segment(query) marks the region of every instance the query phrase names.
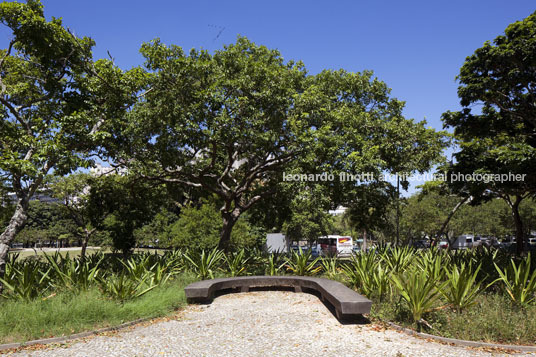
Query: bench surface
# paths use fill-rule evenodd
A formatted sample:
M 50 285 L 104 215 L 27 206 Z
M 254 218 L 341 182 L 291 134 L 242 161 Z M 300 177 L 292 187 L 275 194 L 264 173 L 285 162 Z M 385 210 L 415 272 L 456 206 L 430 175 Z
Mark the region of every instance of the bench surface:
M 300 276 L 248 276 L 244 277 L 223 278 L 199 281 L 191 284 L 185 288 L 185 292 L 188 302 L 204 302 L 211 301 L 217 291 L 232 289 L 240 289 L 241 292 L 247 292 L 251 288 L 259 288 L 266 287 L 275 288 L 279 287 L 284 288 L 292 288 L 297 292 L 306 291 L 315 291 L 320 294 L 322 301 L 327 301 L 335 308 L 336 314 L 339 319 L 367 313 L 370 313 L 372 302 L 366 298 L 339 282 L 323 278 L 319 278 Z

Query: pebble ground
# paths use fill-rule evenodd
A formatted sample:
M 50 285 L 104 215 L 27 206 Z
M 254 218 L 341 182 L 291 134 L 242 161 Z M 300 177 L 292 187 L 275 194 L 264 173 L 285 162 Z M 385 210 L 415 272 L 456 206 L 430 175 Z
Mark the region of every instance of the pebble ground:
M 317 297 L 308 294 L 276 291 L 255 292 L 223 295 L 217 298 L 209 305 L 190 305 L 175 318 L 144 325 L 104 336 L 98 336 L 57 346 L 34 350 L 21 350 L 11 355 L 16 356 L 105 356 L 109 357 L 122 356 L 336 356 L 427 356 L 495 356 L 506 355 L 498 352 L 450 346 L 414 337 L 372 324 L 363 325 L 341 324 Z

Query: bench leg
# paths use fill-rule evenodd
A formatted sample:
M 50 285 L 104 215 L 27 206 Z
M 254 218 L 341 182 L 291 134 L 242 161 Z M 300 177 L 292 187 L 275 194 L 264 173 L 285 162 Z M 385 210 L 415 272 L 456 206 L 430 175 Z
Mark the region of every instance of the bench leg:
M 240 288 L 240 292 L 244 293 L 249 292 L 249 286 L 243 286 Z
M 341 312 L 337 309 L 334 311 L 336 312 L 336 316 L 338 320 L 341 320 L 342 316 Z
M 302 291 L 302 290 L 301 286 L 295 286 L 294 288 L 294 292 L 297 293 L 301 293 Z

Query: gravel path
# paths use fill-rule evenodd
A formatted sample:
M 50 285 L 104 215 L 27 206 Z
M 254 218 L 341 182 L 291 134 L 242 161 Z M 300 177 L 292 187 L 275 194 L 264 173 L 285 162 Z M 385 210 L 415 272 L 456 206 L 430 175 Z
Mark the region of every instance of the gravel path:
M 180 313 L 180 318 L 137 327 L 107 336 L 100 336 L 40 350 L 23 350 L 13 355 L 17 356 L 291 356 L 450 356 L 498 356 L 499 354 L 485 351 L 445 345 L 413 337 L 391 330 L 386 330 L 374 325 L 341 325 L 317 297 L 307 294 L 273 291 L 223 295 L 215 299 L 211 305 L 201 306 L 190 306 Z

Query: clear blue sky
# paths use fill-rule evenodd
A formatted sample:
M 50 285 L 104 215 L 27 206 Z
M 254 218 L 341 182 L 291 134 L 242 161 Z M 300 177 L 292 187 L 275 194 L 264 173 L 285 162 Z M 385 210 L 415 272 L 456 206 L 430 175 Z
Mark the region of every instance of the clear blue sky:
M 95 57 L 106 57 L 107 49 L 123 69 L 142 64 L 142 58 L 138 53 L 141 43 L 159 37 L 166 43 L 179 45 L 185 49 L 202 48 L 213 50 L 235 41 L 238 34 L 246 36 L 256 43 L 279 49 L 286 59 L 302 60 L 312 74 L 327 68 L 354 71 L 371 70 L 391 87 L 394 96 L 406 102 L 405 116 L 419 120 L 426 118 L 431 127 L 442 129 L 440 118 L 443 111 L 459 109 L 455 78 L 466 56 L 471 54 L 487 40 L 491 40 L 502 33 L 508 24 L 524 18 L 536 10 L 536 0 L 507 0 L 391 1 L 340 1 L 336 3 L 315 1 L 169 1 L 111 0 L 103 1 L 43 0 L 46 16 L 62 17 L 65 24 L 74 30 L 76 34 L 90 36 L 97 41 Z M 7 42 L 9 32 L 4 28 L 0 33 L 0 43 Z

